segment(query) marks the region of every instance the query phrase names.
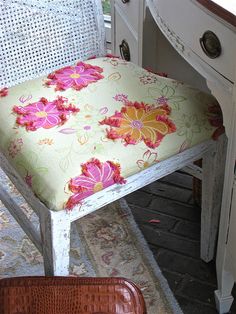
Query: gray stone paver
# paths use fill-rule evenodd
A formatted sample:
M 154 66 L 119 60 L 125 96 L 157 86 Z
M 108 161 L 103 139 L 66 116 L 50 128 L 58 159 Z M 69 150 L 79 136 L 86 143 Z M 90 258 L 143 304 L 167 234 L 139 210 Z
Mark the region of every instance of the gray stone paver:
M 191 177 L 180 172 L 176 172 L 140 190 L 133 193 L 126 197 L 127 202 L 132 210 L 133 214 L 157 261 L 184 313 L 185 314 L 217 314 L 214 299 L 214 291 L 217 285 L 215 266 L 215 261 L 208 263 L 203 262 L 200 258 L 200 218 L 201 212 L 198 206 L 194 205 L 191 189 L 192 189 L 192 181 Z M 234 302 L 230 314 L 236 314 L 236 302 Z M 153 224 L 149 222 L 152 219 L 159 219 L 160 223 Z M 235 289 L 233 294 L 236 294 Z

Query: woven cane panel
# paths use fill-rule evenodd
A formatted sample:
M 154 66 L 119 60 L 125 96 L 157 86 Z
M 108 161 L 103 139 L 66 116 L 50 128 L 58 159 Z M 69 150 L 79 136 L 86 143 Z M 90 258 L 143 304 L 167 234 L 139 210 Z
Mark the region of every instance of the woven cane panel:
M 79 59 L 86 59 L 91 56 L 104 54 L 104 27 L 103 18 L 100 0 L 69 0 L 65 1 L 59 0 L 20 0 L 0 0 L 0 9 L 1 13 L 0 22 L 0 60 L 1 64 L 0 87 L 14 85 L 20 82 L 46 74 L 59 67 L 73 63 Z

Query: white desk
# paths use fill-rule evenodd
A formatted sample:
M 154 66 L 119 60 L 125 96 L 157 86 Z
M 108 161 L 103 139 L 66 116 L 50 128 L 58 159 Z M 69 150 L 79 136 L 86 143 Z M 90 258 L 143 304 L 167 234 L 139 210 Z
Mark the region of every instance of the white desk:
M 227 22 L 207 9 L 196 1 L 184 0 L 146 0 L 147 4 L 155 21 L 162 32 L 173 46 L 186 61 L 206 79 L 207 85 L 220 104 L 223 112 L 224 122 L 228 139 L 227 159 L 226 163 L 224 188 L 217 254 L 217 267 L 218 289 L 215 293 L 217 307 L 220 313 L 228 313 L 233 300 L 231 292 L 236 276 L 236 189 L 234 169 L 236 157 L 236 89 L 234 85 L 236 74 L 236 28 L 234 24 Z M 220 55 L 213 59 L 206 55 L 201 47 L 199 39 L 203 36 L 204 32 L 209 30 L 213 31 L 219 39 L 222 49 Z M 234 188 L 233 197 L 231 196 Z
M 119 55 L 120 45 L 124 38 L 129 46 L 130 57 L 132 61 L 145 67 L 149 66 L 160 71 L 166 71 L 170 77 L 186 81 L 202 89 L 209 89 L 218 100 L 222 109 L 228 142 L 224 189 L 221 214 L 217 255 L 217 266 L 218 288 L 216 292 L 216 304 L 220 313 L 227 313 L 233 301 L 231 291 L 236 278 L 236 237 L 236 189 L 234 169 L 236 157 L 236 89 L 234 85 L 236 73 L 236 0 L 143 0 L 136 1 L 128 0 L 113 0 L 113 52 Z M 205 31 L 212 31 L 220 41 L 221 51 L 217 49 L 217 45 L 211 52 L 215 58 L 208 57 L 209 51 L 204 50 L 200 43 L 200 37 L 203 47 L 209 39 L 209 33 Z M 223 3 L 224 8 L 217 5 Z M 158 32 L 153 31 L 156 27 Z M 169 42 L 167 47 L 167 39 Z

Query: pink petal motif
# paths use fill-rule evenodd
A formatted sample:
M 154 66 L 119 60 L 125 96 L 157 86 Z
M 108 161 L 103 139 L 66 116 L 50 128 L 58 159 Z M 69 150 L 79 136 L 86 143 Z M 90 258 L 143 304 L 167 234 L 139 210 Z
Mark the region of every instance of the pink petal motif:
M 156 219 L 152 219 L 147 222 L 151 223 L 160 223 L 160 220 Z
M 24 103 L 28 101 L 32 98 L 32 95 L 27 95 L 29 96 L 21 95 L 23 96 L 19 97 L 19 101 L 22 103 Z
M 48 129 L 56 126 L 63 125 L 68 119 L 71 114 L 79 113 L 79 109 L 75 107 L 71 104 L 68 104 L 68 100 L 62 97 L 58 97 L 57 99 L 51 102 L 44 98 L 42 98 L 37 102 L 28 105 L 24 107 L 20 106 L 13 106 L 13 112 L 17 114 L 16 123 L 21 126 L 25 126 L 27 131 L 35 131 L 40 128 Z
M 119 164 L 116 164 L 110 161 L 101 162 L 97 159 L 93 158 L 91 160 L 81 165 L 82 170 L 82 174 L 70 180 L 68 187 L 71 192 L 74 193 L 68 200 L 65 206 L 66 210 L 71 210 L 75 205 L 80 204 L 82 200 L 91 195 L 99 191 L 116 183 L 120 183 L 121 184 L 126 183 L 124 179 L 120 174 L 120 168 Z
M 1 89 L 0 90 L 0 97 L 6 97 L 8 94 L 8 89 L 9 88 L 5 87 Z
M 58 70 L 48 75 L 48 79 L 49 79 L 46 83 L 47 86 L 55 85 L 55 90 L 58 91 L 58 90 L 62 91 L 67 89 L 72 88 L 76 90 L 79 90 L 103 78 L 101 74 L 103 71 L 103 69 L 97 66 L 93 66 L 89 64 L 81 62 L 79 62 L 74 66 L 69 66 Z
M 77 130 L 72 128 L 65 128 L 59 131 L 59 132 L 63 134 L 72 134 L 77 132 Z
M 108 107 L 104 107 L 99 110 L 100 114 L 106 114 L 108 111 Z

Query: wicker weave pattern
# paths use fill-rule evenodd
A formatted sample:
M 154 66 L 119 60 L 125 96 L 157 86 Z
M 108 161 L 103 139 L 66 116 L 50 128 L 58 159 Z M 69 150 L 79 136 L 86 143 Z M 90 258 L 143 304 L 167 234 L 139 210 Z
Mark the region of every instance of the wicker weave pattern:
M 79 59 L 86 59 L 91 56 L 96 55 L 104 55 L 105 49 L 105 35 L 103 17 L 100 0 L 68 0 L 64 1 L 60 0 L 0 0 L 0 9 L 1 13 L 0 22 L 0 87 L 9 86 L 49 73 L 56 68 L 71 64 Z
M 21 278 L 12 278 L 0 280 L 0 313 L 3 314 L 50 314 L 78 314 L 142 314 L 146 313 L 144 301 L 141 292 L 133 283 L 121 278 L 95 278 L 43 277 L 23 277 Z

